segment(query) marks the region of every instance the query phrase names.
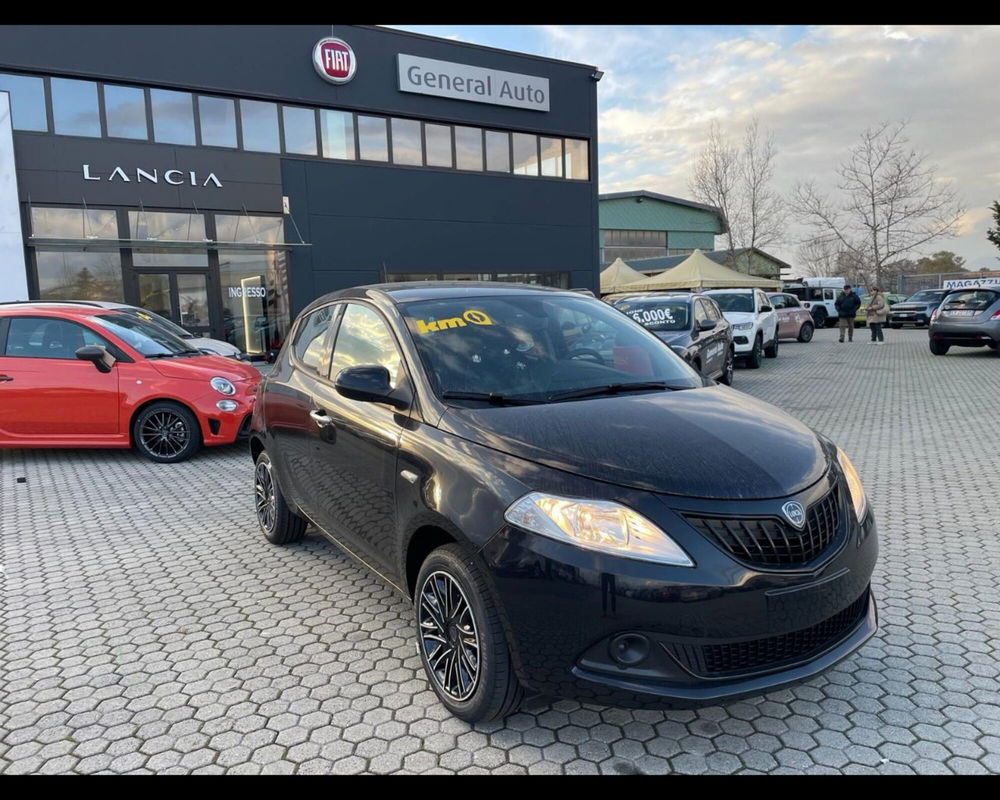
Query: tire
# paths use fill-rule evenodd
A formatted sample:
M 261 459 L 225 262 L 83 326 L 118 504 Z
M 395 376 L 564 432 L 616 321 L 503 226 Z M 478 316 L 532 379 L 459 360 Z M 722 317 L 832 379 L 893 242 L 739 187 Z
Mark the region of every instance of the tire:
M 814 333 L 814 327 L 812 323 L 806 322 L 800 328 L 797 340 L 802 343 L 807 343 L 812 340 Z
M 701 363 L 698 361 L 693 361 L 692 363 L 691 361 L 691 366 L 695 369 L 701 374 L 703 374 L 702 372 Z
M 276 482 L 271 461 L 266 451 L 262 451 L 255 460 L 254 487 L 255 511 L 259 527 L 267 540 L 276 545 L 284 545 L 300 541 L 303 537 L 308 522 L 293 512 L 288 505 Z
M 171 401 L 158 401 L 144 408 L 134 419 L 132 425 L 132 442 L 137 451 L 148 459 L 158 463 L 178 463 L 189 458 L 200 449 L 202 442 L 201 430 L 197 419 L 191 411 L 178 403 Z
M 433 550 L 421 566 L 414 595 L 414 611 L 419 653 L 429 682 L 444 706 L 454 715 L 468 722 L 481 722 L 503 718 L 516 710 L 523 697 L 523 690 L 516 676 L 497 607 L 482 573 L 460 544 L 449 544 Z M 438 613 L 443 603 L 440 598 L 447 598 L 452 611 L 443 621 Z M 470 675 L 469 667 L 476 652 L 475 673 Z M 450 653 L 457 653 L 456 661 L 449 661 Z
M 943 356 L 947 354 L 950 348 L 950 345 L 945 344 L 937 340 L 932 339 L 929 343 L 930 351 L 935 355 Z
M 779 340 L 776 330 L 774 341 L 770 345 L 764 348 L 764 353 L 767 358 L 776 358 L 778 354 Z
M 727 352 L 727 356 L 722 373 L 719 378 L 719 382 L 730 387 L 732 385 L 734 377 L 734 367 L 735 357 L 734 348 L 730 347 Z
M 752 351 L 746 358 L 746 364 L 749 369 L 759 369 L 763 362 L 763 347 L 762 336 L 758 335 L 755 339 Z
M 813 315 L 814 321 L 816 328 L 822 328 L 827 327 L 828 319 L 828 313 L 824 307 L 818 307 Z

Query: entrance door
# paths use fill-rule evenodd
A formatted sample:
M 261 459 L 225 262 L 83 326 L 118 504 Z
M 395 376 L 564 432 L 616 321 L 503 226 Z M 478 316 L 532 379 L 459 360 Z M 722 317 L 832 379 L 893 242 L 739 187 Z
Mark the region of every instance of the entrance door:
M 188 331 L 198 336 L 210 337 L 219 324 L 214 324 L 213 305 L 210 300 L 210 273 L 206 270 L 164 270 L 136 272 L 137 305 L 170 319 Z

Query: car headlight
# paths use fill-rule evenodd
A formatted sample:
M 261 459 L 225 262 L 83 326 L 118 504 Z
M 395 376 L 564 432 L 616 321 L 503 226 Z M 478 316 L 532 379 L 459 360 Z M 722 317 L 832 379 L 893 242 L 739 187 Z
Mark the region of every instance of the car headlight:
M 211 378 L 210 383 L 211 387 L 220 393 L 229 396 L 234 395 L 236 391 L 235 386 L 227 379 L 218 376 Z
M 856 517 L 859 523 L 863 521 L 867 510 L 867 500 L 865 492 L 857 472 L 849 458 L 841 448 L 837 447 L 837 458 L 845 477 Z
M 503 517 L 511 524 L 560 541 L 571 543 L 584 548 L 640 560 L 685 567 L 695 567 L 694 562 L 674 540 L 650 521 L 631 509 L 614 502 L 567 498 L 538 492 L 531 492 L 513 503 Z
M 747 322 L 743 323 L 738 323 L 732 325 L 733 330 L 743 331 L 752 329 L 754 324 L 753 322 Z

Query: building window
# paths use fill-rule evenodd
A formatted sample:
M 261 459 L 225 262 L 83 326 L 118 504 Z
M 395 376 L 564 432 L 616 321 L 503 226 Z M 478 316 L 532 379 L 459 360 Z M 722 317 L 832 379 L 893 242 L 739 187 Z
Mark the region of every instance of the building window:
M 611 229 L 603 231 L 604 243 L 607 246 L 650 247 L 666 250 L 666 231 L 626 230 Z
M 289 313 L 287 283 L 287 257 L 285 251 L 275 250 L 261 253 L 239 253 L 228 251 L 219 251 L 219 271 L 223 311 L 223 321 L 226 339 L 249 355 L 261 354 L 281 346 L 289 324 Z
M 215 214 L 217 242 L 259 243 L 274 244 L 282 241 L 283 233 L 283 218 L 279 216 L 259 216 L 236 214 Z
M 276 153 L 280 152 L 280 138 L 279 134 L 277 108 L 276 104 L 272 103 L 249 100 L 240 100 L 241 123 L 244 149 L 254 151 Z
M 353 114 L 347 112 L 328 110 L 320 110 L 320 116 L 323 156 L 327 158 L 350 160 L 355 160 L 356 154 Z
M 426 155 L 426 165 L 432 167 L 452 168 L 454 164 L 452 153 L 452 139 L 450 126 L 425 123 L 424 128 Z
M 146 114 L 145 91 L 139 88 L 109 85 L 103 87 L 107 133 L 109 137 L 114 137 L 145 140 L 149 138 Z
M 198 101 L 201 141 L 203 145 L 233 148 L 238 147 L 236 124 L 235 102 L 231 99 L 218 97 L 199 96 Z
M 538 137 L 530 134 L 513 133 L 513 174 L 531 175 L 535 176 L 539 175 L 538 162 Z
M 158 142 L 193 146 L 196 142 L 194 125 L 193 98 L 190 93 L 156 89 L 150 89 L 154 139 Z
M 117 213 L 112 210 L 73 208 L 43 207 L 34 206 L 31 210 L 31 221 L 32 235 L 37 238 L 60 239 L 118 239 Z
M 285 152 L 289 153 L 307 155 L 318 155 L 318 150 L 316 136 L 316 115 L 315 110 L 306 108 L 283 106 L 282 110 L 285 148 Z
M 123 301 L 121 258 L 118 250 L 103 252 L 88 251 L 84 252 L 36 249 L 35 260 L 39 300 L 74 300 Z
M 551 177 L 563 177 L 563 140 L 559 138 L 540 137 L 541 151 L 541 175 Z
M 205 243 L 205 223 L 203 215 L 172 212 L 130 210 L 128 213 L 131 238 L 137 240 L 168 241 L 184 241 Z
M 9 92 L 14 130 L 47 131 L 48 127 L 46 109 L 44 79 L 37 77 L 5 73 L 0 73 L 0 90 Z
M 420 123 L 414 120 L 394 118 L 390 121 L 392 125 L 392 159 L 394 164 L 412 165 L 421 166 L 423 162 L 422 152 Z
M 97 84 L 89 81 L 52 78 L 51 83 L 54 129 L 57 134 L 96 137 L 101 137 L 101 126 L 98 105 Z
M 565 139 L 565 174 L 568 179 L 589 180 L 589 149 L 587 140 Z
M 457 169 L 483 171 L 483 132 L 478 128 L 455 126 L 454 132 L 457 162 Z
M 490 171 L 510 173 L 511 169 L 510 154 L 510 136 L 507 132 L 493 131 L 486 131 L 486 169 Z
M 388 162 L 388 142 L 386 124 L 387 120 L 382 117 L 377 117 L 357 115 L 358 131 L 359 157 L 363 160 Z
M 450 280 L 497 281 L 549 286 L 560 288 L 568 288 L 570 273 L 566 271 L 554 271 L 550 272 L 506 273 L 389 273 L 388 282 Z

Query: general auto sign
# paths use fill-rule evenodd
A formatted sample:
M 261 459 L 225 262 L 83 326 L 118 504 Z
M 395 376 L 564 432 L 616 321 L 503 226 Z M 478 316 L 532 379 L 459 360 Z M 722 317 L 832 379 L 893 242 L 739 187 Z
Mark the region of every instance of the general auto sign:
M 348 82 L 354 77 L 357 67 L 357 62 L 353 49 L 344 41 L 338 38 L 328 37 L 320 40 L 315 46 L 313 52 L 313 65 L 320 77 L 333 84 L 344 84 Z
M 399 53 L 398 60 L 399 91 L 431 95 L 461 100 L 543 111 L 549 111 L 549 82 L 546 78 L 420 57 Z

